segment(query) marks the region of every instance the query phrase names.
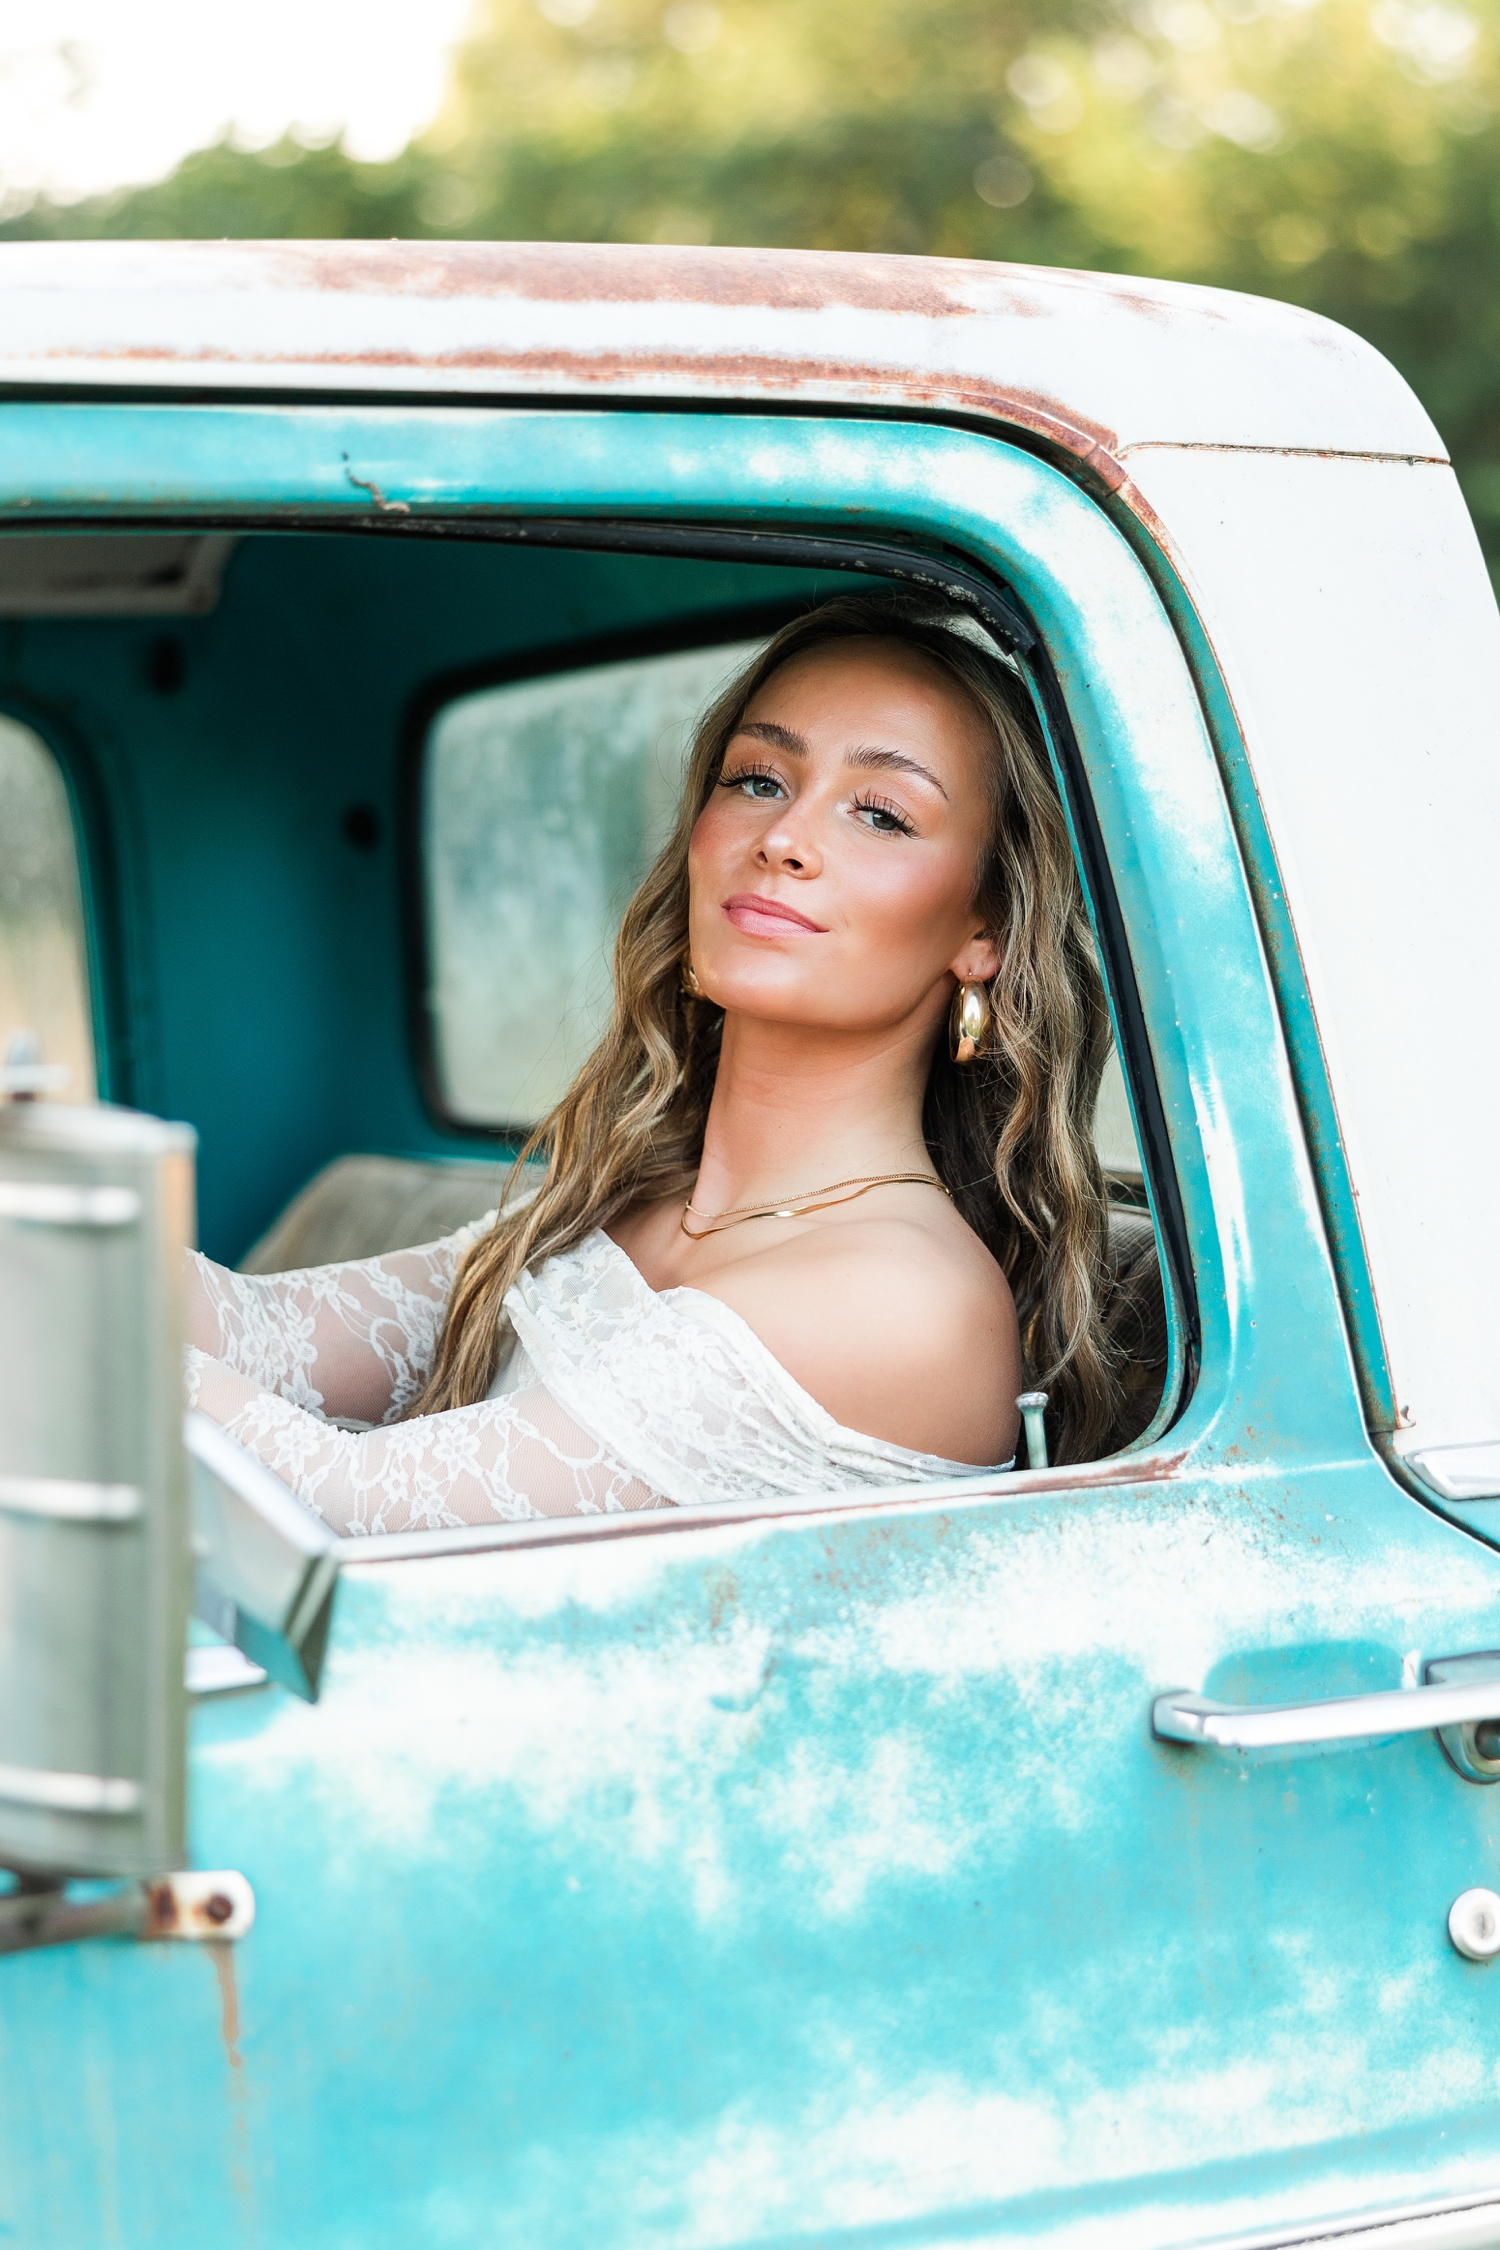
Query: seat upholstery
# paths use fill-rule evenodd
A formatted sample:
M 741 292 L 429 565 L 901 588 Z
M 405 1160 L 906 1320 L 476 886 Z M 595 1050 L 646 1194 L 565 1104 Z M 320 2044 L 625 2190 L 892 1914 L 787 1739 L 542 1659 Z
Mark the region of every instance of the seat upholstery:
M 496 1206 L 509 1166 L 501 1162 L 426 1161 L 375 1155 L 346 1155 L 329 1164 L 301 1189 L 241 1261 L 241 1272 L 266 1274 L 378 1256 L 448 1235 Z
M 1165 1297 L 1154 1226 L 1148 1211 L 1137 1207 L 1112 1204 L 1109 1211 L 1108 1276 L 1104 1300 L 1104 1322 L 1118 1354 L 1123 1397 L 1109 1450 L 1120 1450 L 1143 1432 L 1158 1409 L 1168 1369 L 1169 1337 Z

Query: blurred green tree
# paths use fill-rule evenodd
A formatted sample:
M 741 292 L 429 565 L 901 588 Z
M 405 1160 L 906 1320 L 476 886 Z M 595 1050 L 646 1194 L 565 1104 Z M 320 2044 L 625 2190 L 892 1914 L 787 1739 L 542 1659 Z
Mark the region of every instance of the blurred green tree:
M 1429 408 L 1452 449 L 1487 547 L 1500 554 L 1500 0 L 1309 0 L 821 0 L 481 0 L 440 118 L 394 163 L 362 165 L 335 146 L 241 150 L 226 141 L 189 157 L 163 182 L 68 207 L 38 203 L 0 222 L 0 236 L 421 236 L 744 243 L 913 252 L 1136 271 L 1293 299 L 1359 330 L 1397 363 Z
M 410 236 L 431 232 L 419 218 L 418 203 L 432 169 L 414 149 L 388 165 L 353 162 L 338 145 L 306 146 L 288 137 L 270 147 L 248 152 L 226 139 L 189 155 L 163 180 L 63 205 L 40 199 L 0 220 L 0 239 L 136 238 L 140 239 L 325 238 Z

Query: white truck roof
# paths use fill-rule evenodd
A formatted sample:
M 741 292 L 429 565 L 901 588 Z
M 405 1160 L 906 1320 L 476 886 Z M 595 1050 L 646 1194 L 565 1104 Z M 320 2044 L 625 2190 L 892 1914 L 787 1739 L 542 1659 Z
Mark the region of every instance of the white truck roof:
M 827 252 L 499 243 L 236 242 L 219 244 L 74 242 L 0 245 L 0 382 L 397 392 L 831 402 L 1000 419 L 1062 445 L 1120 484 L 1122 459 L 1143 444 L 1230 446 L 1446 459 L 1433 424 L 1395 371 L 1363 341 L 1309 311 L 1229 292 L 1135 278 L 977 262 Z

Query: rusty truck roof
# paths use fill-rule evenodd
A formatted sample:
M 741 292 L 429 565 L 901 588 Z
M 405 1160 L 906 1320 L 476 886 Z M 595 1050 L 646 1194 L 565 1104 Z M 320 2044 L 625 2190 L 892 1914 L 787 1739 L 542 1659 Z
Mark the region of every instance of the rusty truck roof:
M 1434 426 L 1400 375 L 1364 340 L 1304 309 L 1232 292 L 1127 277 L 984 262 L 810 251 L 509 243 L 280 241 L 207 243 L 74 242 L 0 245 L 0 384 L 13 390 L 104 389 L 694 402 L 915 412 L 1005 424 L 1085 462 L 1112 487 L 1128 484 L 1133 450 L 1163 445 L 1446 459 Z

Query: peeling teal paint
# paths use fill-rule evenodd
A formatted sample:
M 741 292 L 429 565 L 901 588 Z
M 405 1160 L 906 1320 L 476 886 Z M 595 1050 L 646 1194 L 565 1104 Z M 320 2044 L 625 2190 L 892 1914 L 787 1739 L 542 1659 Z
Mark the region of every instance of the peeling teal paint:
M 1150 1698 L 1175 1686 L 1275 1700 L 1400 1683 L 1405 1663 L 1495 1643 L 1500 1557 L 1402 1492 L 1370 1447 L 1276 982 L 1197 683 L 1148 573 L 1104 514 L 1063 475 L 996 440 L 926 426 L 718 415 L 8 405 L 0 410 L 0 508 L 16 519 L 370 521 L 368 484 L 411 513 L 671 515 L 911 536 L 987 562 L 1017 589 L 1050 644 L 1114 872 L 1179 1177 L 1202 1326 L 1201 1374 L 1181 1419 L 1116 1481 L 1020 1479 L 995 1494 L 472 1555 L 369 1561 L 345 1574 L 322 1700 L 309 1708 L 272 1688 L 198 1709 L 192 1770 L 195 1861 L 243 1868 L 257 1891 L 258 1923 L 232 1955 L 104 1942 L 0 1962 L 0 2217 L 20 2244 L 196 2250 L 206 2238 L 307 2250 L 393 2245 L 927 2246 L 949 2242 L 1156 2250 L 1500 2187 L 1500 1981 L 1452 1952 L 1445 1914 L 1460 1889 L 1500 1880 L 1500 1800 L 1450 1771 L 1433 1737 L 1235 1759 L 1151 1741 Z

